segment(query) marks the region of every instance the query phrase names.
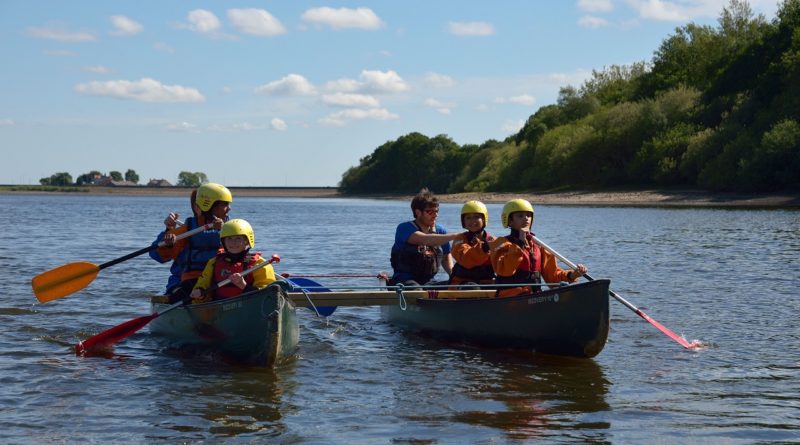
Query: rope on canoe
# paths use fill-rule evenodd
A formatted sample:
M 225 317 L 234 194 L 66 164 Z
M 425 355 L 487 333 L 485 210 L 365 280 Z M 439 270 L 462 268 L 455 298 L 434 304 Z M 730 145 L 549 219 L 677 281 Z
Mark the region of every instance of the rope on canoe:
M 396 288 L 396 293 L 398 297 L 398 303 L 401 310 L 404 311 L 407 309 L 407 303 L 403 294 L 404 285 L 402 284 L 398 284 L 397 286 L 393 286 Z
M 301 287 L 300 289 L 306 298 L 306 299 L 309 303 L 311 307 L 314 311 L 316 313 L 317 317 L 322 317 L 307 292 L 307 288 Z M 311 288 L 318 288 L 316 287 L 308 287 Z M 323 287 L 318 287 L 321 288 Z

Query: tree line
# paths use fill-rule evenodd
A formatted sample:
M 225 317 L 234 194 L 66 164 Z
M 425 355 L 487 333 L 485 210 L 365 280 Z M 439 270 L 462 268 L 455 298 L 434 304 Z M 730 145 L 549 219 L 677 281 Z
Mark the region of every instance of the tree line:
M 596 72 L 580 87 L 561 87 L 556 104 L 543 106 L 530 116 L 520 131 L 502 141 L 492 140 L 459 146 L 446 135 L 430 137 L 415 132 L 383 144 L 343 174 L 340 187 L 344 193 L 388 192 L 411 193 L 426 185 L 432 189 L 449 192 L 511 191 L 576 187 L 595 188 L 614 186 L 684 186 L 715 190 L 757 191 L 800 190 L 800 0 L 784 0 L 772 22 L 753 14 L 747 1 L 733 0 L 722 11 L 716 27 L 690 24 L 679 28 L 662 42 L 650 63 L 641 62 L 626 66 L 612 66 Z
M 44 186 L 52 186 L 89 185 L 101 183 L 106 179 L 117 181 L 125 181 L 132 184 L 138 184 L 140 177 L 133 169 L 128 169 L 124 175 L 118 171 L 110 171 L 107 176 L 98 171 L 94 170 L 78 176 L 73 183 L 73 177 L 67 172 L 59 172 L 39 180 L 40 184 Z M 180 171 L 176 185 L 182 187 L 196 187 L 208 181 L 207 175 L 202 172 L 198 172 Z

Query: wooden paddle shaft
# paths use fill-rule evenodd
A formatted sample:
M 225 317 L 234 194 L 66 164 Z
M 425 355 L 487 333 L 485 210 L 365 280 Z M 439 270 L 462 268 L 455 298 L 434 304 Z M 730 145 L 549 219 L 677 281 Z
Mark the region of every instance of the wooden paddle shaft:
M 289 297 L 297 307 L 310 307 L 309 299 L 317 306 L 321 307 L 338 306 L 348 307 L 398 305 L 399 301 L 398 293 L 391 291 L 350 291 L 346 292 L 307 292 L 303 293 L 293 292 L 288 293 Z M 451 290 L 432 291 L 422 290 L 402 291 L 403 298 L 410 304 L 415 304 L 418 299 L 462 299 L 493 298 L 496 294 L 496 290 L 461 290 L 457 291 Z

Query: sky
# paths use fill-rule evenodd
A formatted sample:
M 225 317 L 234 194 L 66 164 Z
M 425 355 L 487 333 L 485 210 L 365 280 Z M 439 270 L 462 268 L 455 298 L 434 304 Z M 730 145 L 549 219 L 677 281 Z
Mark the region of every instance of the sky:
M 181 171 L 204 172 L 211 181 L 231 186 L 337 186 L 343 173 L 382 144 L 414 131 L 432 137 L 443 133 L 462 146 L 513 135 L 539 107 L 555 103 L 560 88 L 570 85 L 579 88 L 595 69 L 651 60 L 662 41 L 688 22 L 715 26 L 726 0 L 649 0 L 357 1 L 170 1 L 78 1 L 0 0 L 0 184 L 33 184 L 57 172 L 69 172 L 74 179 L 83 173 L 135 170 L 141 183 L 160 178 L 175 183 Z M 777 9 L 777 0 L 751 0 L 751 9 L 771 20 Z

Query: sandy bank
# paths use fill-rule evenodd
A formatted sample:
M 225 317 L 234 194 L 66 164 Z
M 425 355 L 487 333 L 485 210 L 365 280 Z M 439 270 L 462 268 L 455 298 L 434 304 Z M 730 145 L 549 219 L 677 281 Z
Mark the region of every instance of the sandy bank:
M 762 194 L 720 193 L 692 190 L 667 190 L 648 189 L 642 190 L 572 191 L 550 192 L 494 193 L 490 192 L 482 193 L 436 194 L 442 202 L 459 203 L 474 199 L 489 203 L 502 203 L 514 198 L 524 198 L 535 204 L 567 205 L 616 206 L 726 207 L 800 207 L 800 193 Z M 384 194 L 366 195 L 340 195 L 336 187 L 229 187 L 235 196 L 305 198 L 340 198 L 349 197 L 379 199 L 410 200 L 412 195 L 401 194 L 393 195 Z M 169 187 L 101 187 L 92 186 L 83 188 L 77 192 L 50 192 L 10 191 L 5 187 L 0 189 L 0 193 L 29 194 L 50 194 L 105 195 L 116 194 L 121 195 L 188 196 L 191 188 Z

